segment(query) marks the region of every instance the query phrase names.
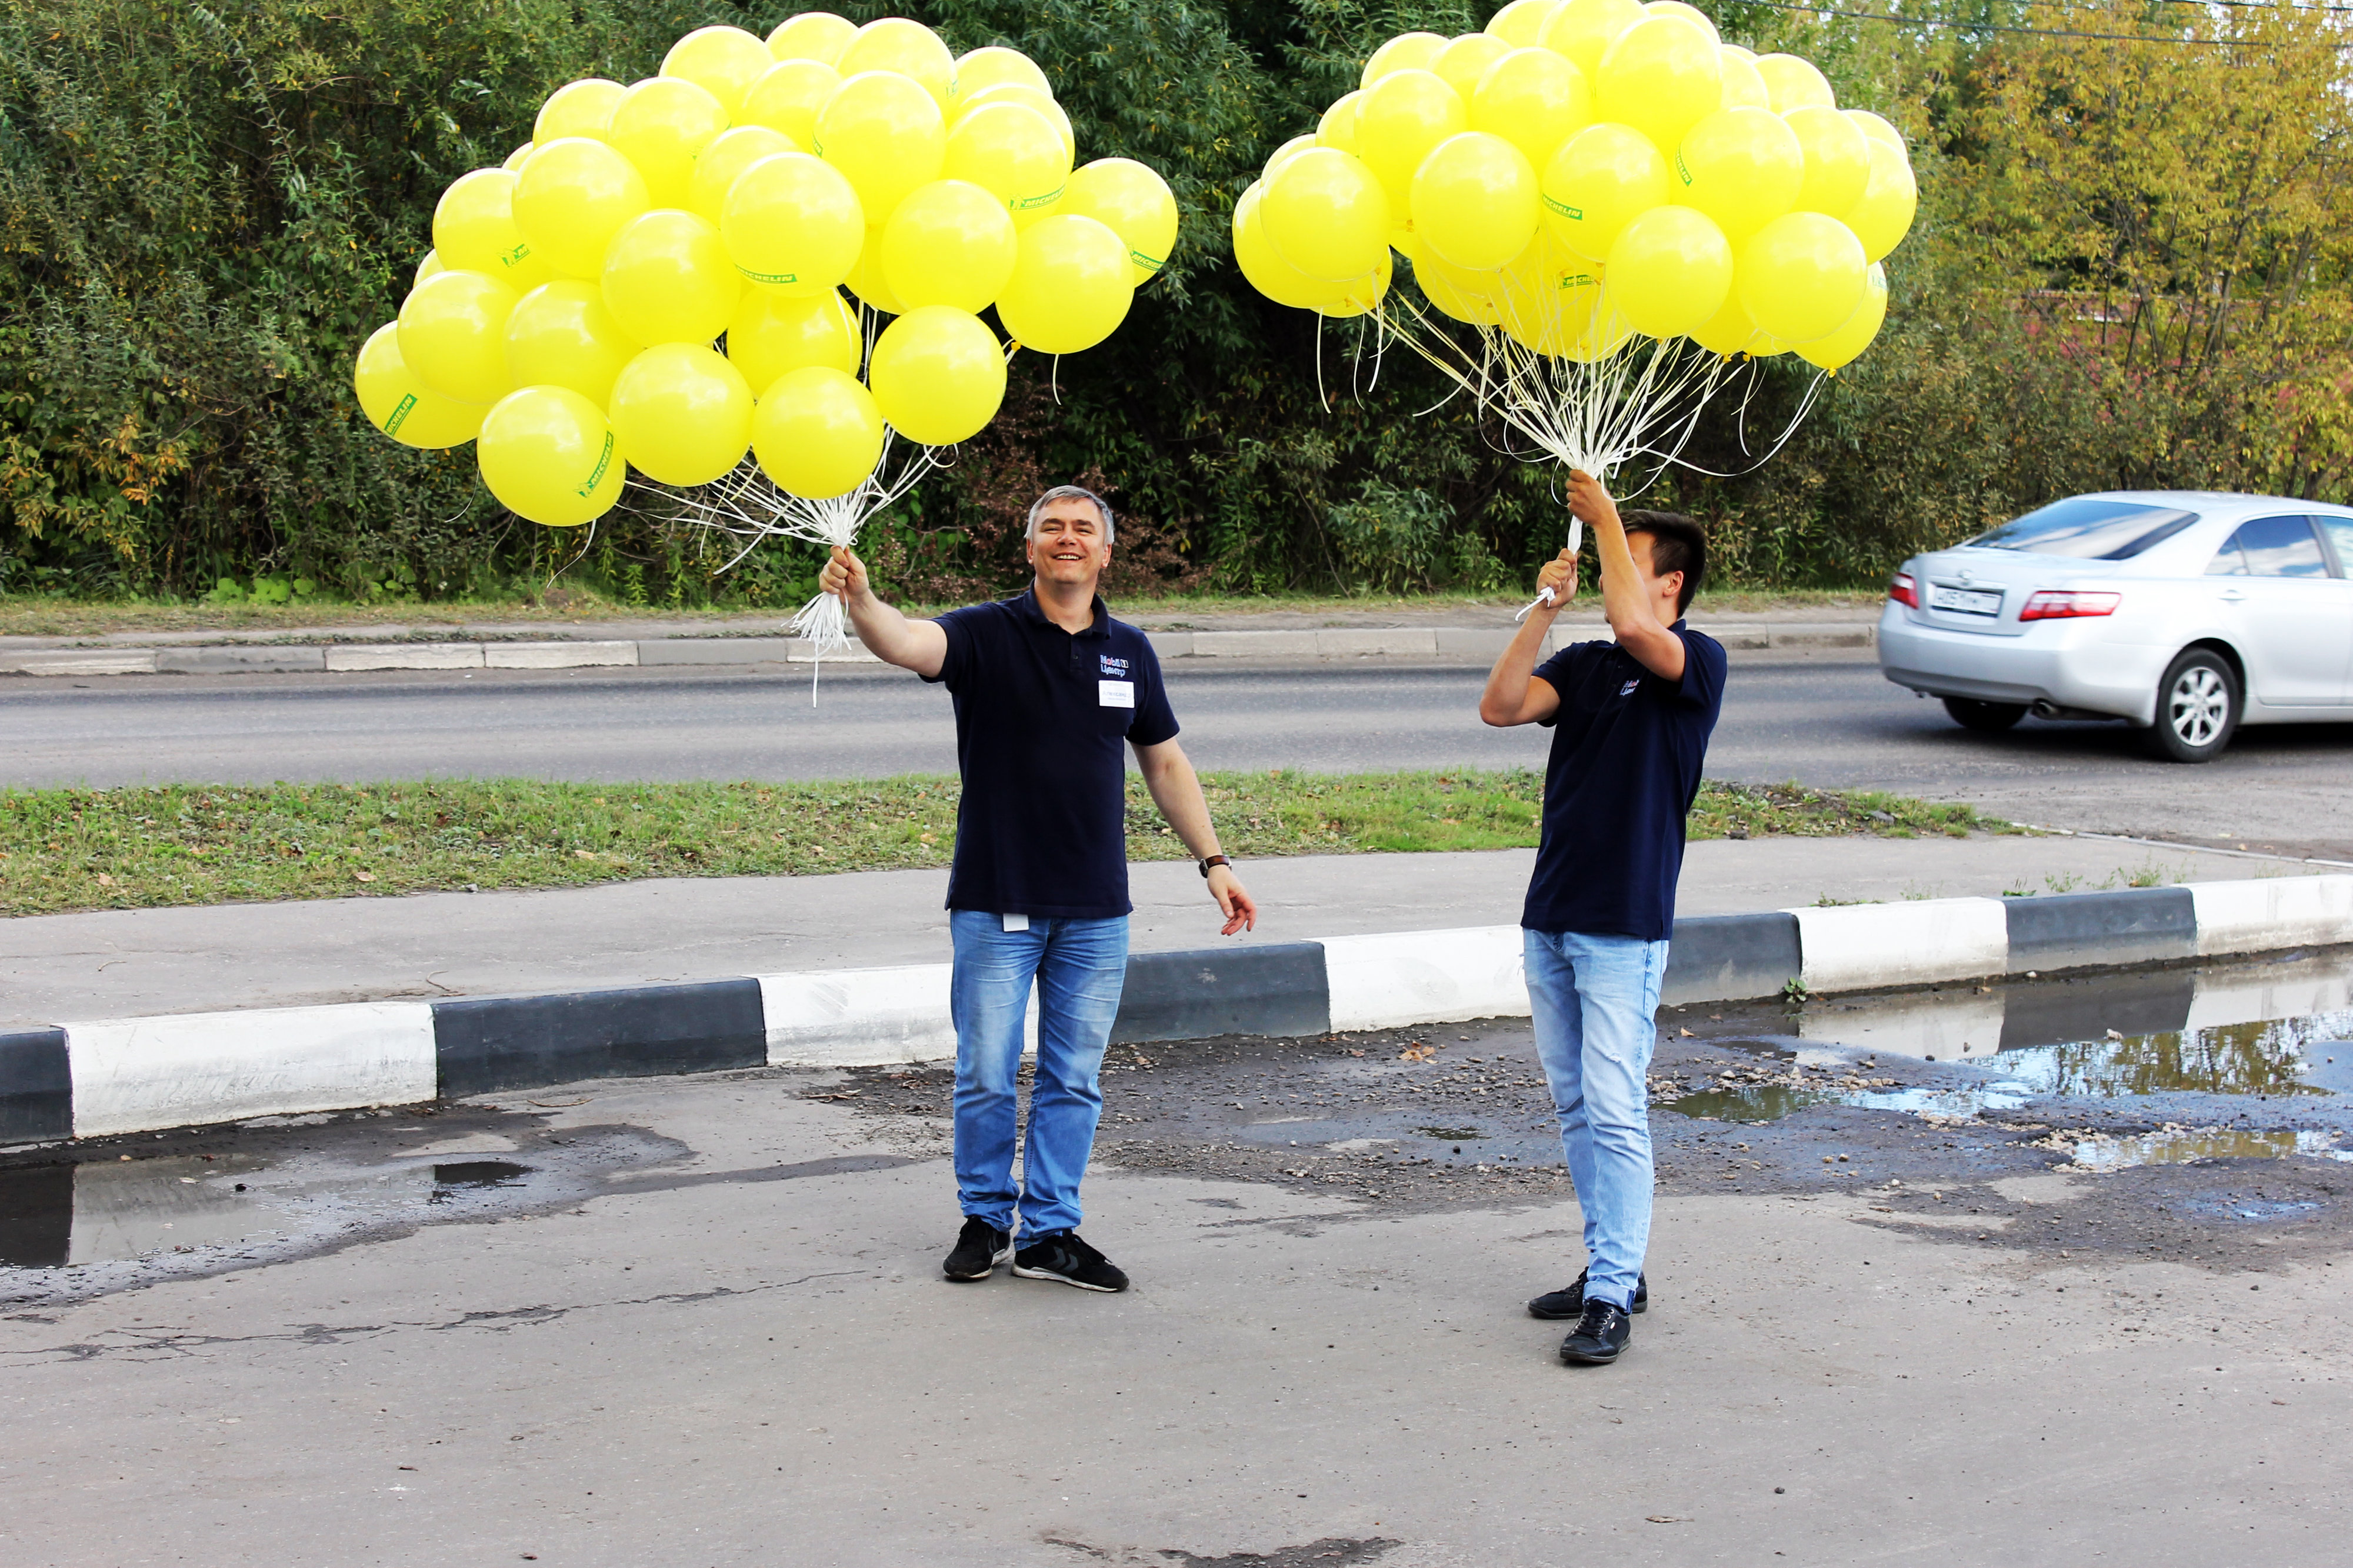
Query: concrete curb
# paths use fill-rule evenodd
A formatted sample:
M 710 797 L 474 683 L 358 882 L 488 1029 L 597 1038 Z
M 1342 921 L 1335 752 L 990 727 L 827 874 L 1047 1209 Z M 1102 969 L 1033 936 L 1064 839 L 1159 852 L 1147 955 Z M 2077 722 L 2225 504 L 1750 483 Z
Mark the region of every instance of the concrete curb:
M 85 1022 L 0 1034 L 0 1144 L 29 1143 L 524 1089 L 579 1080 L 766 1066 L 860 1066 L 945 1059 L 955 1054 L 947 963 L 519 996 L 265 1009 Z M 1677 921 L 1662 999 L 1672 1005 L 1777 995 L 1794 981 L 1811 992 L 1873 992 L 2065 969 L 2353 943 L 2353 876 L 2318 876 L 2023 899 L 1963 899 L 1794 910 Z M 1490 927 L 1134 955 L 1113 1038 L 1135 1043 L 1232 1034 L 1299 1036 L 1528 1015 L 1519 927 Z M 2060 1028 L 2052 999 L 1901 991 L 1840 1012 L 1841 1039 L 1936 1055 L 1986 1051 Z M 2201 986 L 2179 971 L 2141 976 L 2137 1004 L 2116 1003 L 2101 1026 L 2141 1032 L 2277 1016 L 2268 996 Z
M 478 641 L 367 643 L 184 645 L 140 647 L 0 649 L 0 673 L 36 677 L 503 669 L 806 663 L 817 657 L 809 640 L 792 637 L 679 637 L 623 640 Z M 1489 661 L 1501 653 L 1514 634 L 1509 627 L 1426 627 L 1212 631 L 1153 631 L 1146 634 L 1161 659 L 1315 660 L 1380 658 Z M 1791 623 L 1704 628 L 1735 649 L 1873 647 L 1875 626 L 1846 623 Z M 1599 622 L 1555 626 L 1546 649 L 1607 634 Z M 826 661 L 878 662 L 860 647 Z

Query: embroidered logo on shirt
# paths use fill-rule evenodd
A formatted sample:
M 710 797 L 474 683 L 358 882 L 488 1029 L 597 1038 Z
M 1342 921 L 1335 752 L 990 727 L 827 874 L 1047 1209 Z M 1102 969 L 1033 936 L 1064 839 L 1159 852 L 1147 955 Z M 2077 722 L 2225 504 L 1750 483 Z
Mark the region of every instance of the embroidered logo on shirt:
M 1129 668 L 1129 660 L 1106 655 L 1100 655 L 1099 659 L 1099 675 L 1103 679 L 1127 679 Z
M 1622 697 L 1632 694 L 1638 688 L 1640 683 L 1640 678 L 1628 679 L 1620 689 L 1619 695 Z

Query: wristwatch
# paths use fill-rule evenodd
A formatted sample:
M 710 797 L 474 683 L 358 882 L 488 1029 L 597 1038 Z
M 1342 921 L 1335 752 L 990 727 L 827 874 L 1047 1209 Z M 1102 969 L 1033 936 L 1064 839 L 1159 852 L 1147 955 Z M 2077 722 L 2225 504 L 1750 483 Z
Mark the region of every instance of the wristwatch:
M 1199 860 L 1198 866 L 1201 875 L 1206 879 L 1213 867 L 1222 866 L 1230 868 L 1231 863 L 1227 856 L 1219 853 Z

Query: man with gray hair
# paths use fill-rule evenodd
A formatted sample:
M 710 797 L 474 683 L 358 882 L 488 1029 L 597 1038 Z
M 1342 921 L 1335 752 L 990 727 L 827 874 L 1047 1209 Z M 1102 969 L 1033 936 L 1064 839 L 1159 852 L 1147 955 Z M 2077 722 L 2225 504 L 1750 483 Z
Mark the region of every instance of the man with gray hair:
M 821 574 L 823 590 L 840 596 L 860 639 L 877 658 L 946 685 L 954 700 L 963 789 L 947 900 L 954 952 L 951 1006 L 959 1046 L 954 1104 L 955 1165 L 965 1224 L 943 1269 L 950 1280 L 985 1280 L 1009 1256 L 1014 1275 L 1109 1292 L 1125 1289 L 1128 1277 L 1079 1237 L 1079 1190 L 1101 1113 L 1100 1067 L 1124 984 L 1130 911 L 1124 837 L 1124 742 L 1162 814 L 1197 858 L 1228 936 L 1254 927 L 1256 909 L 1223 855 L 1145 636 L 1109 616 L 1096 587 L 1111 555 L 1114 521 L 1106 502 L 1080 486 L 1055 486 L 1030 507 L 1025 537 L 1033 584 L 1018 596 L 913 621 L 873 595 L 863 563 L 838 546 Z M 1015 1184 L 1018 1069 L 1032 984 L 1039 998 L 1038 1058 L 1018 1188 Z

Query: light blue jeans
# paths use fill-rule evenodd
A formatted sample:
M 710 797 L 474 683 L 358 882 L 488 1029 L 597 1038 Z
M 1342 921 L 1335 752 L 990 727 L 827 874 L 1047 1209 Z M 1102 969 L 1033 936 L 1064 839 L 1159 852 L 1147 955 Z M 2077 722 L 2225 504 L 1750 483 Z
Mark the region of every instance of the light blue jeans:
M 954 1107 L 954 1162 L 963 1213 L 1007 1232 L 1014 1231 L 1017 1204 L 1022 1233 L 1029 1236 L 1076 1228 L 1082 1222 L 1079 1191 L 1101 1112 L 1100 1069 L 1124 984 L 1128 940 L 1128 919 L 1031 919 L 1027 931 L 1006 931 L 1001 915 L 953 910 L 949 921 L 954 948 L 951 1007 L 959 1043 Z M 1017 1151 L 1018 1072 L 1024 1047 L 1026 1012 L 1034 981 L 1039 998 L 1039 1051 L 1018 1194 L 1011 1173 Z
M 1652 1213 L 1653 1163 L 1647 1114 L 1646 1073 L 1655 1043 L 1655 1016 L 1670 944 L 1628 937 L 1524 930 L 1525 968 L 1538 1054 L 1554 1099 L 1568 1170 L 1580 1205 L 1588 1261 L 1587 1297 L 1630 1308 L 1642 1269 Z

